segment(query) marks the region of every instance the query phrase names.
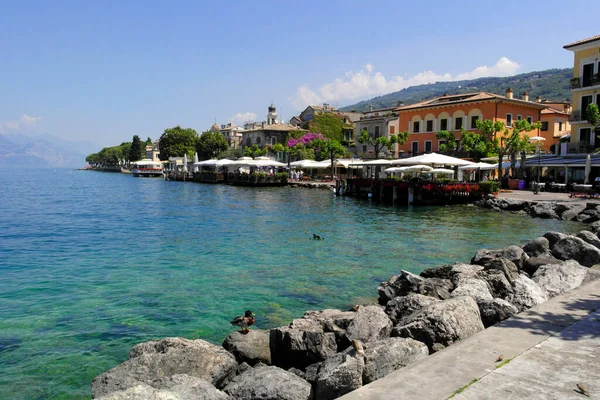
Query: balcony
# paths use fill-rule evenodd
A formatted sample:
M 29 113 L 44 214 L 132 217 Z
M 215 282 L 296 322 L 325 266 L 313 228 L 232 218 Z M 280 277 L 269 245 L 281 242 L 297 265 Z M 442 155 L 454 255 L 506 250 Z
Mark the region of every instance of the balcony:
M 600 73 L 592 75 L 586 75 L 582 77 L 575 77 L 570 79 L 570 89 L 578 89 L 590 87 L 597 85 L 600 85 Z
M 577 110 L 573 110 L 571 114 L 571 116 L 569 120 L 571 123 L 583 122 L 587 122 L 587 117 L 585 112 L 579 109 Z

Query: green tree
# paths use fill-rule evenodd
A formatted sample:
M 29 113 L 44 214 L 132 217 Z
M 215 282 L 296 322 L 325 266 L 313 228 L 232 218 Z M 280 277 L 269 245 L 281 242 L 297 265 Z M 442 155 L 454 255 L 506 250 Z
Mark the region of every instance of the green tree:
M 320 133 L 324 136 L 329 139 L 333 139 L 339 141 L 343 140 L 343 132 L 344 124 L 343 117 L 336 114 L 330 113 L 316 113 L 312 121 L 310 121 L 310 131 L 316 133 Z
M 224 135 L 217 131 L 208 131 L 203 133 L 197 138 L 196 145 L 196 152 L 200 155 L 202 159 L 207 159 L 216 158 L 220 154 L 229 148 L 229 144 L 227 140 Z
M 145 143 L 145 145 L 153 145 L 153 142 L 151 138 L 149 137 L 148 137 Z
M 268 149 L 264 148 L 260 148 L 257 144 L 253 144 L 252 146 L 248 146 L 244 147 L 244 156 L 251 157 L 253 158 L 266 155 Z
M 196 141 L 198 136 L 196 131 L 190 128 L 185 129 L 178 126 L 172 128 L 166 129 L 159 139 L 160 159 L 164 161 L 169 159 L 169 157 L 183 157 L 186 153 L 189 158 L 194 156 Z
M 501 123 L 504 128 L 503 136 L 499 142 L 495 141 L 497 147 L 498 159 L 498 173 L 500 177 L 504 155 L 509 155 L 511 159 L 516 159 L 516 154 L 517 154 L 527 149 L 525 142 L 529 142 L 529 137 L 526 135 L 522 137 L 521 134 L 524 132 L 528 132 L 541 127 L 540 123 L 529 124 L 526 120 L 513 121 L 512 131 L 505 127 L 503 123 Z
M 590 124 L 596 128 L 600 128 L 600 113 L 598 105 L 592 103 L 587 106 L 587 107 L 585 111 L 585 115 L 587 120 Z
M 363 130 L 358 138 L 358 142 L 362 144 L 368 144 L 374 147 L 375 155 L 377 159 L 379 155 L 379 152 L 386 148 L 390 149 L 396 143 L 402 145 L 407 141 L 408 137 L 408 131 L 402 132 L 397 133 L 399 134 L 391 134 L 389 138 L 384 136 L 380 136 L 376 138 L 372 136 L 364 129 Z
M 128 153 L 128 160 L 131 162 L 137 161 L 143 159 L 145 154 L 145 147 L 143 147 L 139 136 L 138 135 L 134 135 L 132 141 L 131 146 Z
M 325 140 L 318 139 L 311 142 L 311 146 L 315 149 L 315 152 L 320 155 L 322 159 L 326 159 L 330 160 L 331 164 L 331 176 L 334 177 L 334 162 L 336 157 L 342 157 L 346 155 L 346 149 L 339 141 L 331 139 Z
M 442 140 L 446 142 L 440 145 L 440 150 L 442 153 L 449 154 L 453 153 L 456 149 L 456 138 L 454 132 L 443 130 L 436 133 L 436 138 Z
M 462 129 L 461 132 L 461 136 L 462 146 L 464 150 L 469 152 L 474 159 L 479 162 L 483 158 L 487 157 L 495 153 L 496 146 L 494 140 L 479 132 L 473 132 Z

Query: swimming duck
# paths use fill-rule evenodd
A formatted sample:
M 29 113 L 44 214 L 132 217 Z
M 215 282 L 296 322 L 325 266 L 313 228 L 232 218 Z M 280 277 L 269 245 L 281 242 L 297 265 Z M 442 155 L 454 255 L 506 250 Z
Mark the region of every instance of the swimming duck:
M 323 238 L 319 235 L 317 235 L 313 233 L 313 237 L 310 239 L 315 240 L 324 240 L 324 238 Z
M 249 331 L 248 327 L 254 324 L 254 318 L 255 314 L 250 310 L 247 310 L 244 315 L 245 316 L 238 316 L 234 318 L 231 322 L 232 325 L 238 326 L 242 328 L 242 333 L 246 333 Z

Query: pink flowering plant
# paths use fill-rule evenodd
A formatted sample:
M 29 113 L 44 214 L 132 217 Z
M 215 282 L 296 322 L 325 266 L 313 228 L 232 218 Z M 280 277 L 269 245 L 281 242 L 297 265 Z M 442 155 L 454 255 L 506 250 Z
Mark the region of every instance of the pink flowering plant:
M 326 137 L 319 133 L 315 133 L 309 132 L 303 136 L 298 139 L 290 138 L 288 141 L 287 146 L 290 147 L 294 147 L 298 145 L 299 144 L 304 145 L 302 146 L 307 147 L 311 144 L 310 143 L 316 140 L 321 140 L 326 141 L 327 139 Z

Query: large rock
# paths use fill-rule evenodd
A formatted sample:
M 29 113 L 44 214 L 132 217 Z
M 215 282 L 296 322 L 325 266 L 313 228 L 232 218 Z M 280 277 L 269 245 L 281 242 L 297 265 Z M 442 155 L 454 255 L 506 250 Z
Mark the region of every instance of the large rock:
M 598 237 L 593 233 L 589 231 L 585 230 L 581 230 L 576 236 L 580 238 L 586 242 L 587 243 L 597 248 L 600 248 L 600 241 Z
M 408 337 L 425 343 L 432 352 L 436 343 L 447 346 L 455 342 L 466 338 L 484 329 L 477 304 L 471 297 L 463 296 L 435 303 L 402 319 L 398 325 L 392 332 L 392 336 Z
M 588 230 L 594 233 L 598 234 L 600 231 L 600 221 L 596 221 L 596 222 L 590 224 L 588 228 Z
M 478 303 L 482 321 L 485 328 L 489 327 L 510 317 L 517 314 L 519 311 L 516 307 L 506 300 L 495 298 L 496 299 L 483 301 Z
M 319 367 L 317 378 L 315 384 L 315 398 L 327 400 L 337 398 L 362 386 L 363 383 L 362 378 L 364 367 L 364 359 L 362 354 L 355 348 L 351 347 L 345 351 L 327 359 Z
M 581 265 L 589 267 L 600 262 L 600 249 L 593 246 L 578 237 L 569 236 L 559 240 L 551 249 L 553 256 L 561 260 L 566 260 L 573 259 L 580 263 Z
M 455 290 L 451 294 L 451 298 L 454 298 L 462 296 L 468 296 L 474 299 L 478 303 L 487 300 L 492 300 L 493 298 L 489 288 L 486 281 L 480 279 L 468 278 L 461 278 L 459 283 Z
M 560 215 L 560 219 L 569 221 L 576 220 L 581 212 L 585 209 L 585 205 L 574 204 L 573 205 L 569 205 L 568 208 L 561 213 Z
M 308 319 L 296 319 L 287 327 L 282 327 L 271 329 L 269 342 L 271 353 L 271 360 L 272 364 L 285 368 L 295 367 L 301 369 L 309 365 L 323 360 L 333 355 L 337 352 L 336 336 L 334 332 L 325 332 L 320 322 Z
M 471 264 L 481 265 L 485 267 L 491 259 L 502 258 L 509 260 L 517 266 L 517 268 L 521 268 L 522 264 L 528 257 L 526 253 L 518 246 L 513 245 L 505 248 L 493 250 L 483 249 L 479 250 L 471 260 Z
M 486 269 L 488 270 L 483 270 L 478 273 L 478 277 L 486 282 L 487 282 L 489 288 L 492 296 L 495 298 L 500 298 L 505 299 L 511 296 L 513 292 L 512 286 L 502 271 L 495 269 Z
M 253 399 L 274 400 L 308 400 L 312 399 L 312 387 L 308 382 L 294 374 L 274 366 L 266 366 L 259 368 L 253 368 L 240 375 L 235 377 L 223 390 L 234 399 L 253 400 Z
M 187 375 L 180 374 L 154 381 L 151 386 L 146 384 L 141 384 L 122 391 L 113 392 L 103 397 L 97 398 L 97 400 L 146 400 L 150 399 L 157 400 L 226 400 L 230 398 L 227 394 L 217 389 L 211 384 L 205 380 Z
M 386 313 L 395 325 L 404 317 L 409 315 L 433 303 L 441 301 L 440 300 L 432 297 L 413 293 L 411 293 L 405 296 L 399 296 L 389 301 L 386 307 Z
M 492 269 L 501 271 L 512 286 L 514 283 L 514 281 L 519 275 L 517 266 L 514 263 L 507 259 L 499 257 L 500 258 L 488 259 L 484 267 L 486 271 Z
M 383 377 L 396 370 L 406 366 L 411 363 L 420 359 L 427 357 L 429 353 L 427 346 L 423 343 L 409 338 L 389 338 L 366 345 L 364 353 L 365 366 L 363 373 L 363 384 L 367 384 Z
M 347 348 L 350 344 L 350 343 L 346 336 L 346 330 L 350 323 L 356 315 L 356 311 L 344 311 L 333 309 L 324 309 L 326 310 L 308 311 L 301 318 L 316 321 L 321 325 L 324 332 L 334 332 L 337 345 L 337 351 L 341 351 Z
M 239 363 L 245 362 L 250 365 L 254 365 L 260 362 L 267 364 L 271 364 L 271 358 L 269 342 L 269 332 L 262 330 L 251 330 L 246 333 L 242 333 L 237 331 L 232 333 L 226 338 L 222 344 L 224 348 L 234 355 L 236 359 Z
M 551 202 L 541 202 L 543 203 L 538 203 L 532 206 L 529 214 L 533 217 L 551 219 L 558 219 L 559 217 L 554 208 L 556 204 Z
M 181 338 L 166 338 L 158 341 L 151 341 L 139 344 L 132 348 L 128 360 L 95 378 L 92 383 L 92 392 L 94 397 L 102 396 L 115 391 L 124 390 L 142 383 L 150 384 L 154 381 L 175 375 L 183 374 L 203 379 L 218 387 L 234 375 L 237 367 L 237 363 L 233 355 L 222 348 L 200 339 L 192 340 Z
M 588 268 L 582 266 L 574 260 L 569 260 L 558 264 L 542 265 L 535 273 L 532 277 L 532 279 L 552 297 L 580 286 L 584 280 L 588 272 Z
M 417 293 L 441 299 L 449 298 L 450 292 L 453 288 L 452 284 L 449 280 L 434 278 L 425 278 L 407 271 L 402 270 L 400 275 L 394 276 L 387 281 L 382 283 L 378 288 L 379 298 L 380 305 L 386 305 L 389 301 L 398 296 L 404 296 L 410 293 Z
M 597 203 L 587 203 L 585 209 L 578 215 L 577 219 L 582 222 L 589 224 L 595 222 L 600 221 L 600 210 Z
M 459 263 L 452 264 L 443 266 L 425 269 L 420 275 L 426 278 L 435 278 L 448 280 L 453 281 L 456 275 L 467 276 L 475 277 L 478 272 L 483 269 L 482 266 L 469 264 Z
M 545 254 L 547 255 L 543 255 L 536 257 L 531 257 L 524 262 L 522 270 L 531 276 L 535 273 L 540 266 L 550 264 L 557 264 L 563 261 L 557 259 L 550 254 Z
M 393 326 L 392 322 L 382 308 L 376 305 L 370 306 L 360 306 L 358 309 L 354 318 L 350 323 L 346 331 L 346 335 L 349 340 L 359 340 L 363 342 L 370 342 L 375 341 L 389 337 Z
M 540 237 L 529 242 L 523 246 L 523 251 L 530 257 L 537 257 L 549 253 L 550 249 L 549 243 L 548 239 L 544 237 Z
M 508 299 L 520 312 L 542 303 L 548 300 L 548 295 L 544 289 L 540 287 L 537 283 L 522 275 L 520 275 L 515 281 L 513 287 L 514 292 L 510 299 Z
M 549 247 L 551 248 L 560 240 L 569 236 L 563 233 L 559 232 L 549 231 L 543 235 L 549 242 Z

